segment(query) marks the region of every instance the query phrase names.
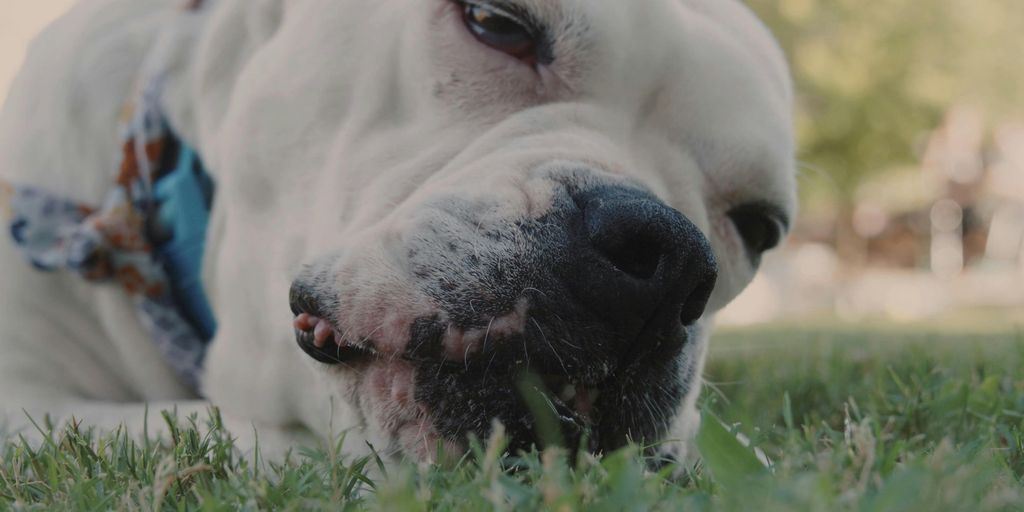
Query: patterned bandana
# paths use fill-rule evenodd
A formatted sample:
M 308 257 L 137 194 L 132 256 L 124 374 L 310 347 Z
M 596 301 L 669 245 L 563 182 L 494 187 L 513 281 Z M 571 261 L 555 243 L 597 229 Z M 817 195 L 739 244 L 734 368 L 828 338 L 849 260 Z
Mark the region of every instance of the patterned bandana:
M 18 248 L 35 268 L 45 271 L 70 270 L 93 282 L 117 282 L 132 299 L 139 319 L 170 366 L 198 392 L 204 355 L 217 326 L 199 280 L 201 262 L 213 190 L 212 183 L 192 150 L 173 135 L 160 107 L 163 69 L 149 76 L 143 76 L 136 97 L 125 107 L 121 129 L 123 143 L 117 154 L 119 163 L 112 188 L 100 208 L 78 203 L 38 188 L 0 181 L 0 213 L 8 214 L 10 234 Z M 201 1 L 191 0 L 185 8 L 197 9 Z

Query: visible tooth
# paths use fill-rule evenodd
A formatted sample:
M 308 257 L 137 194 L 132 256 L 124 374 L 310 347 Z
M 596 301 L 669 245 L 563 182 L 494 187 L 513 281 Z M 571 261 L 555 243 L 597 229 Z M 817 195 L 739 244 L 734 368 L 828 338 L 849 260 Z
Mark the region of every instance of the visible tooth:
M 333 337 L 333 330 L 329 323 L 321 320 L 316 325 L 314 329 L 314 333 L 315 345 L 319 348 L 323 348 L 327 343 L 327 341 Z
M 321 321 L 319 318 L 307 313 L 298 314 L 293 321 L 293 326 L 298 330 L 306 332 L 312 331 Z
M 572 384 L 566 384 L 560 392 L 559 397 L 563 402 L 568 402 L 573 400 L 576 396 L 576 387 Z

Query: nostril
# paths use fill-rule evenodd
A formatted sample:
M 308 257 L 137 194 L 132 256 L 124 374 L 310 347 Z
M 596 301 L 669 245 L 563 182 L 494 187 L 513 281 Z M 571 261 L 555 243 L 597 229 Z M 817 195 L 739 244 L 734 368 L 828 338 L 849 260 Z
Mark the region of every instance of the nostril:
M 696 323 L 703 315 L 709 299 L 713 291 L 718 271 L 711 269 L 698 278 L 700 283 L 694 289 L 686 299 L 683 304 L 680 314 L 680 320 L 683 325 L 688 327 Z
M 638 281 L 652 281 L 658 274 L 659 268 L 665 264 L 665 259 L 672 250 L 673 241 L 669 239 L 670 231 L 664 225 L 664 207 L 643 196 L 637 197 L 635 191 L 611 189 L 596 193 L 586 201 L 576 199 L 583 212 L 587 238 L 592 250 L 605 264 Z
M 623 331 L 632 333 L 640 329 L 651 328 L 652 322 L 675 329 L 680 321 L 685 326 L 691 325 L 702 317 L 716 280 L 717 271 L 713 253 L 706 237 L 683 213 L 668 206 L 649 193 L 625 187 L 599 187 L 577 193 L 572 197 L 582 215 L 582 228 L 573 243 L 579 252 L 567 257 L 566 266 L 571 271 L 569 282 L 580 302 Z
M 612 243 L 606 243 L 596 248 L 613 266 L 632 277 L 641 280 L 649 280 L 654 278 L 661 263 L 663 252 L 662 244 L 659 240 L 643 233 L 636 233 L 622 238 Z

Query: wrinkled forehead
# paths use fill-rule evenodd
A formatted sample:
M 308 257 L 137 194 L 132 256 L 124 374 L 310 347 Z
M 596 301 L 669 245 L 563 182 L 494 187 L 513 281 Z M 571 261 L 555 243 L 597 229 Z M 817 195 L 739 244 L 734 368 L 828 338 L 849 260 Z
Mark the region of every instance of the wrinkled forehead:
M 791 85 L 785 59 L 770 33 L 740 1 L 728 0 L 470 0 L 474 3 L 492 4 L 520 14 L 544 29 L 555 52 L 555 65 L 566 78 L 580 77 L 580 82 L 571 84 L 577 96 L 600 97 L 601 101 L 646 102 L 653 91 L 695 97 L 713 89 L 728 88 L 720 92 L 771 100 L 782 112 L 789 109 Z M 299 46 L 318 45 L 322 59 L 339 59 L 331 49 L 347 48 L 357 41 L 366 44 L 357 51 L 366 60 L 396 57 L 389 50 L 398 50 L 404 68 L 417 69 L 436 61 L 423 52 L 461 52 L 460 48 L 450 45 L 438 48 L 427 43 L 436 39 L 428 32 L 447 31 L 453 27 L 432 23 L 442 10 L 470 2 L 466 0 L 382 0 L 374 3 L 357 0 L 291 0 L 290 6 L 299 12 L 292 18 L 290 38 Z M 317 56 L 291 55 L 298 60 L 315 60 Z M 427 24 L 417 24 L 415 18 L 428 17 Z M 380 67 L 389 63 L 377 61 Z
M 555 54 L 554 67 L 572 82 L 575 99 L 615 108 L 636 123 L 665 132 L 677 142 L 715 152 L 710 146 L 723 143 L 733 148 L 729 157 L 761 161 L 774 159 L 773 165 L 785 166 L 791 146 L 792 87 L 785 58 L 770 32 L 742 3 L 732 0 L 488 0 L 526 13 L 548 31 Z M 736 155 L 735 148 L 742 148 L 752 153 L 748 156 Z M 709 169 L 721 166 L 716 162 L 704 162 Z
M 457 23 L 458 0 L 292 0 L 293 10 L 285 15 L 286 58 L 276 55 L 271 65 L 286 68 L 280 75 L 293 83 L 304 80 L 321 84 L 326 103 L 336 104 L 345 91 L 352 102 L 361 104 L 386 93 L 435 94 L 440 86 L 456 91 L 449 104 L 419 97 L 399 104 L 422 111 L 417 120 L 458 119 L 466 104 L 473 106 L 474 120 L 496 124 L 516 112 L 550 102 L 572 102 L 598 107 L 614 119 L 612 136 L 626 144 L 635 133 L 655 133 L 671 147 L 690 152 L 700 168 L 713 175 L 764 176 L 771 195 L 788 201 L 793 184 L 778 177 L 792 174 L 792 93 L 784 57 L 769 32 L 742 3 L 733 0 L 472 0 L 501 6 L 541 27 L 549 38 L 554 58 L 549 68 L 567 85 L 568 94 L 545 98 L 521 94 L 535 85 L 512 71 L 522 64 L 481 49 Z M 487 117 L 481 112 L 499 112 Z
M 776 93 L 788 98 L 790 85 L 784 57 L 773 37 L 760 21 L 740 2 L 733 0 L 492 0 L 495 4 L 512 6 L 524 11 L 548 27 L 562 43 L 577 43 L 585 49 L 612 56 L 628 57 L 638 69 L 647 64 L 663 70 L 667 60 L 684 61 L 698 53 L 711 54 L 730 61 L 734 65 L 748 67 L 762 78 L 769 78 Z

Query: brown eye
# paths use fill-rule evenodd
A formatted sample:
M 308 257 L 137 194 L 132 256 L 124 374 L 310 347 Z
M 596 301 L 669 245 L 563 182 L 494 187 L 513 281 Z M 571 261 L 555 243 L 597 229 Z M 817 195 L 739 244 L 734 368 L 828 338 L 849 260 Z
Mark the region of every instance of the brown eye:
M 463 2 L 465 24 L 474 37 L 483 44 L 524 61 L 534 63 L 537 59 L 537 40 L 534 31 L 512 14 L 498 7 L 487 4 L 471 2 Z

